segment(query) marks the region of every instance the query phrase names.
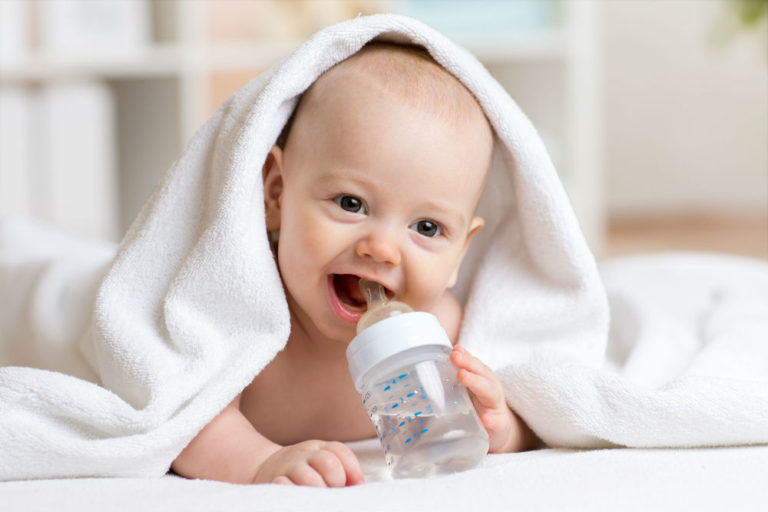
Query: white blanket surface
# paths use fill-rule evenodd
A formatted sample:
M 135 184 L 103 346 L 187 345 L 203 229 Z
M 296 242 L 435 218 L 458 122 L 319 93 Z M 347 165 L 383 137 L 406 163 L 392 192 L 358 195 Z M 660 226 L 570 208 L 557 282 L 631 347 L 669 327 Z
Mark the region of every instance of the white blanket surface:
M 605 363 L 598 369 L 570 363 L 560 364 L 543 358 L 502 370 L 509 400 L 543 439 L 552 446 L 591 447 L 688 447 L 768 443 L 768 262 L 718 254 L 664 253 L 623 258 L 601 264 L 601 274 L 609 296 L 612 318 Z
M 231 512 L 282 511 L 344 511 L 389 512 L 402 509 L 448 512 L 520 510 L 551 511 L 576 510 L 603 511 L 693 510 L 700 511 L 762 511 L 768 498 L 765 476 L 768 471 L 768 446 L 695 449 L 620 449 L 590 450 L 548 449 L 516 454 L 489 455 L 480 467 L 463 473 L 431 479 L 379 480 L 383 464 L 383 453 L 375 440 L 350 445 L 362 461 L 366 477 L 365 485 L 340 489 L 324 489 L 270 485 L 248 486 L 198 480 L 188 480 L 173 476 L 149 479 L 134 478 L 38 480 L 0 483 L 0 494 L 5 512 L 85 512 L 120 511 L 165 512 L 171 510 L 197 511 L 224 510 Z
M 706 277 L 682 259 L 647 268 L 644 274 L 630 264 L 603 269 L 616 310 L 608 352 L 608 301 L 595 262 L 582 236 L 556 172 L 537 133 L 510 97 L 472 56 L 426 26 L 405 17 L 380 15 L 357 18 L 320 32 L 284 61 L 230 97 L 191 141 L 138 216 L 112 259 L 112 248 L 65 241 L 42 228 L 10 222 L 0 225 L 0 424 L 0 480 L 101 476 L 145 477 L 163 475 L 179 452 L 284 347 L 290 326 L 287 305 L 263 224 L 262 163 L 300 96 L 319 75 L 375 38 L 421 44 L 476 95 L 496 133 L 498 161 L 481 205 L 487 224 L 467 256 L 456 291 L 467 306 L 460 341 L 499 372 L 509 401 L 547 444 L 562 447 L 734 445 L 768 443 L 768 409 L 765 262 L 714 260 L 705 263 Z

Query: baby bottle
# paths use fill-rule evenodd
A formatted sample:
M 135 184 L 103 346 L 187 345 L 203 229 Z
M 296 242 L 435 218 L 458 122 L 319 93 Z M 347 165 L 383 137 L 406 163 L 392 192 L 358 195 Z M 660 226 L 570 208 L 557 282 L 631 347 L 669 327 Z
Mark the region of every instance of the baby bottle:
M 428 477 L 462 471 L 476 466 L 487 453 L 489 442 L 488 436 L 477 415 L 465 387 L 457 381 L 457 370 L 448 358 L 452 347 L 446 333 L 433 314 L 414 311 L 405 303 L 388 301 L 381 285 L 361 279 L 360 286 L 368 304 L 368 310 L 357 323 L 357 335 L 350 343 L 346 352 L 350 373 L 383 447 L 388 468 L 394 478 Z

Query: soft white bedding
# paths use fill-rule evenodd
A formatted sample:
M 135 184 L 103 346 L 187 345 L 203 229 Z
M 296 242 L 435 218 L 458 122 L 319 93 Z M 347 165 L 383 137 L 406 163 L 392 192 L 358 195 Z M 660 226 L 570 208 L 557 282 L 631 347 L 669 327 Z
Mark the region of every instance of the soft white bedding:
M 161 478 L 93 478 L 0 482 L 0 511 L 67 511 L 140 510 L 144 511 L 263 510 L 394 510 L 402 508 L 447 511 L 484 510 L 765 510 L 768 503 L 768 445 L 703 448 L 567 450 L 545 449 L 521 454 L 489 455 L 478 469 L 459 474 L 427 480 L 388 480 L 383 469 L 383 457 L 376 439 L 352 444 L 363 465 L 368 483 L 354 488 L 336 489 L 291 488 L 271 485 L 243 486 L 207 481 L 192 481 L 169 475 Z M 715 255 L 677 253 L 640 256 L 603 263 L 600 270 L 612 304 L 612 326 L 605 369 L 646 390 L 662 389 L 697 366 L 707 368 L 699 357 L 749 357 L 750 344 L 735 352 L 717 349 L 722 340 L 743 344 L 750 339 L 759 354 L 768 337 L 761 335 L 768 318 L 761 313 L 768 287 L 767 262 Z M 662 415 L 643 422 L 650 431 L 643 433 L 638 424 L 622 425 L 605 416 L 599 423 L 601 431 L 651 437 L 670 436 L 662 430 Z M 766 374 L 761 370 L 768 362 L 758 357 L 753 360 L 751 380 L 757 381 Z M 684 439 L 695 439 L 696 429 L 689 425 L 678 433 Z
M 132 478 L 39 480 L 0 483 L 0 502 L 4 511 L 71 511 L 75 512 L 139 510 L 146 512 L 180 510 L 187 512 L 219 510 L 228 512 L 247 511 L 372 511 L 419 510 L 447 512 L 524 510 L 764 510 L 768 501 L 768 446 L 688 449 L 612 449 L 583 451 L 548 449 L 518 454 L 490 455 L 481 467 L 467 472 L 433 479 L 381 481 L 379 448 L 375 440 L 351 445 L 361 457 L 368 481 L 362 486 L 340 489 L 301 488 L 272 485 L 244 486 L 208 481 L 192 481 L 173 476 L 156 479 L 136 479 Z

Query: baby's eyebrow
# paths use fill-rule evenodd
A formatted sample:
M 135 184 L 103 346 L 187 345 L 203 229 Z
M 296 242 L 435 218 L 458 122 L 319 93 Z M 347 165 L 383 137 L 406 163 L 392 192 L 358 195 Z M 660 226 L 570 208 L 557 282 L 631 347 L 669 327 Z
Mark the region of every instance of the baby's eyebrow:
M 330 170 L 324 172 L 319 176 L 318 180 L 321 184 L 343 182 L 353 182 L 362 185 L 369 185 L 370 181 L 361 176 L 359 172 L 345 172 L 342 170 Z

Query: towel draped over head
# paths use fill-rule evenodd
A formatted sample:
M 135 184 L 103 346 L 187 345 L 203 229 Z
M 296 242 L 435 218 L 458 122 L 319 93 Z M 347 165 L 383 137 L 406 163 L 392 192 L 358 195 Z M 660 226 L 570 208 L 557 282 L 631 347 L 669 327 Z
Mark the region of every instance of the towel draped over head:
M 376 15 L 347 21 L 319 32 L 278 65 L 258 77 L 231 96 L 194 136 L 135 220 L 100 284 L 86 331 L 73 346 L 82 364 L 50 363 L 47 370 L 16 366 L 0 369 L 0 479 L 88 476 L 147 476 L 164 474 L 185 445 L 253 379 L 286 344 L 290 322 L 286 299 L 264 225 L 264 208 L 261 171 L 266 157 L 304 91 L 323 73 L 373 40 L 421 45 L 478 99 L 496 135 L 496 163 L 481 203 L 480 214 L 486 218 L 486 227 L 470 248 L 456 288 L 466 307 L 460 342 L 503 376 L 546 360 L 552 369 L 560 365 L 594 370 L 603 362 L 608 328 L 608 303 L 596 267 L 554 167 L 536 130 L 507 93 L 473 56 L 424 24 L 399 15 Z M 552 434 L 533 410 L 541 404 L 514 391 L 515 381 L 504 378 L 509 398 L 518 401 L 518 411 L 541 435 L 567 445 L 579 445 L 583 431 L 570 435 L 567 424 Z M 529 374 L 525 393 L 537 394 Z
M 0 377 L 0 446 L 0 479 L 100 475 L 161 475 L 196 433 L 257 375 L 285 345 L 289 331 L 288 307 L 265 229 L 261 170 L 266 157 L 304 91 L 324 72 L 373 40 L 421 45 L 475 95 L 495 131 L 499 165 L 482 205 L 488 232 L 467 257 L 458 288 L 467 302 L 461 342 L 494 367 L 525 361 L 540 350 L 596 366 L 602 357 L 607 325 L 607 304 L 594 263 L 548 154 L 533 126 L 510 97 L 474 57 L 432 29 L 412 19 L 393 15 L 375 15 L 346 21 L 319 32 L 286 59 L 233 94 L 194 136 L 133 223 L 99 287 L 89 327 L 76 348 L 90 372 L 53 367 L 57 372 L 28 368 L 4 368 Z

